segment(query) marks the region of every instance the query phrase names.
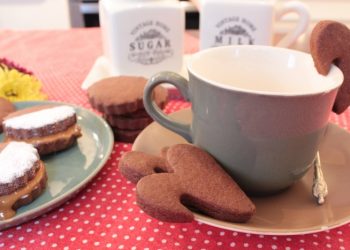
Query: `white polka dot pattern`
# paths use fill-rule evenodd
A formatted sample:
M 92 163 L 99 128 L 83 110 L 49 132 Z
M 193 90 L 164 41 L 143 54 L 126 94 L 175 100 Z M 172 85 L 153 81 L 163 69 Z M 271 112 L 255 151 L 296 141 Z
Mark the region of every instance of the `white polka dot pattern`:
M 136 204 L 135 197 L 135 185 L 124 179 L 118 171 L 118 163 L 121 156 L 131 149 L 131 144 L 116 143 L 109 160 L 101 171 L 86 188 L 75 197 L 60 207 L 34 220 L 13 228 L 0 232 L 0 249 L 144 249 L 281 249 L 285 250 L 334 249 L 344 250 L 350 248 L 350 224 L 331 230 L 315 234 L 292 236 L 273 236 L 246 234 L 220 229 L 197 222 L 182 224 L 165 223 L 151 218 L 140 210 Z M 28 32 L 0 31 L 0 47 L 2 55 L 11 59 L 24 66 L 28 66 L 44 83 L 44 90 L 51 100 L 63 101 L 80 105 L 87 108 L 91 108 L 86 97 L 86 93 L 80 89 L 80 85 L 95 60 L 101 53 L 100 29 L 78 29 L 65 31 L 44 31 Z M 350 110 L 339 116 L 332 114 L 330 120 L 349 130 Z M 177 110 L 190 107 L 190 104 L 179 100 L 171 100 L 165 108 L 166 114 Z M 197 39 L 192 34 L 187 34 L 186 40 L 187 52 L 198 50 Z M 14 46 L 14 41 L 20 41 L 20 46 Z
M 350 243 L 348 239 L 350 233 L 350 224 L 328 231 L 321 233 L 297 236 L 270 236 L 246 234 L 220 229 L 196 222 L 183 224 L 177 224 L 162 222 L 149 217 L 138 208 L 135 201 L 135 185 L 131 183 L 121 176 L 118 170 L 118 161 L 123 154 L 131 149 L 131 144 L 116 143 L 113 152 L 105 166 L 95 179 L 78 196 L 67 202 L 61 207 L 31 222 L 0 232 L 0 249 L 46 249 L 50 248 L 63 249 L 85 249 L 89 248 L 114 249 L 286 249 L 350 249 Z M 178 101 L 170 101 L 165 110 L 166 114 L 176 110 L 190 107 L 189 103 Z

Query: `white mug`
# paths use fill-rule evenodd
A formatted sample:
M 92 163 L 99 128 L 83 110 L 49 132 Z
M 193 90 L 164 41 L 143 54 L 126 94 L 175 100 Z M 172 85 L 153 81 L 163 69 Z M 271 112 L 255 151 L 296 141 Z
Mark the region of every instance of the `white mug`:
M 279 47 L 290 47 L 308 28 L 310 18 L 308 10 L 305 4 L 297 1 L 286 2 L 280 6 L 276 6 L 276 0 L 201 0 L 200 30 L 200 49 L 205 49 L 211 47 L 216 47 L 224 45 L 275 45 Z M 297 25 L 285 35 L 277 44 L 273 44 L 274 26 L 282 17 L 290 13 L 296 13 L 298 16 Z

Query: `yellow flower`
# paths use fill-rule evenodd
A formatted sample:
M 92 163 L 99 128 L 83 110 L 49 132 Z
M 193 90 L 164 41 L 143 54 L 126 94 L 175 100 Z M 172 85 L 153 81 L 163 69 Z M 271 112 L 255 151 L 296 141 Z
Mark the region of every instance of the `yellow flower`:
M 18 101 L 39 100 L 43 100 L 47 98 L 46 95 L 41 92 L 42 85 L 40 81 L 32 75 L 22 73 L 15 69 L 10 69 L 4 65 L 0 65 L 0 96 L 7 99 L 11 101 Z

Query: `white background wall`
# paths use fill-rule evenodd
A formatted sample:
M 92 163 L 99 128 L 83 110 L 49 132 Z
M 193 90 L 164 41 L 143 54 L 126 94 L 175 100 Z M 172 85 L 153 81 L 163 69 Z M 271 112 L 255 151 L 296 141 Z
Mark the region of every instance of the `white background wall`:
M 83 21 L 80 9 L 80 0 L 0 0 L 0 28 L 19 29 L 49 29 L 62 28 L 79 27 L 83 26 Z M 350 26 L 350 0 L 300 0 L 307 4 L 310 8 L 312 23 L 316 23 L 320 20 L 329 19 L 340 21 Z M 283 30 L 285 25 L 288 26 L 295 21 L 296 16 L 289 16 L 284 20 L 284 24 L 281 24 L 279 28 Z M 82 11 L 86 10 L 91 11 L 97 11 L 97 3 L 93 4 L 87 5 L 82 5 Z M 185 9 L 191 11 L 196 10 L 189 2 L 182 2 Z M 282 3 L 290 0 L 277 0 L 277 3 Z
M 76 0 L 0 0 L 0 28 L 19 29 L 42 29 L 69 28 L 73 26 L 82 26 L 82 18 L 80 14 L 79 7 L 80 1 Z

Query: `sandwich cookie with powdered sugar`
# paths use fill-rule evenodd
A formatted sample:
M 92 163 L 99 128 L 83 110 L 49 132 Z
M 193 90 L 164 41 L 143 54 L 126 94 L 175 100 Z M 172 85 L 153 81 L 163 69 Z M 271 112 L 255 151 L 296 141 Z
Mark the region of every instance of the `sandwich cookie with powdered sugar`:
M 44 155 L 63 150 L 71 146 L 76 142 L 77 138 L 81 136 L 81 130 L 77 123 L 77 119 L 75 110 L 73 107 L 66 105 L 40 105 L 16 111 L 5 117 L 3 122 L 3 126 L 5 137 L 5 142 L 16 141 L 23 141 L 34 145 L 37 149 L 40 155 Z
M 12 142 L 8 143 L 4 143 L 0 144 L 0 220 L 5 220 L 15 216 L 17 208 L 29 204 L 39 196 L 41 195 L 45 188 L 47 183 L 47 176 L 45 166 L 41 160 L 37 151 L 32 145 L 24 142 Z

